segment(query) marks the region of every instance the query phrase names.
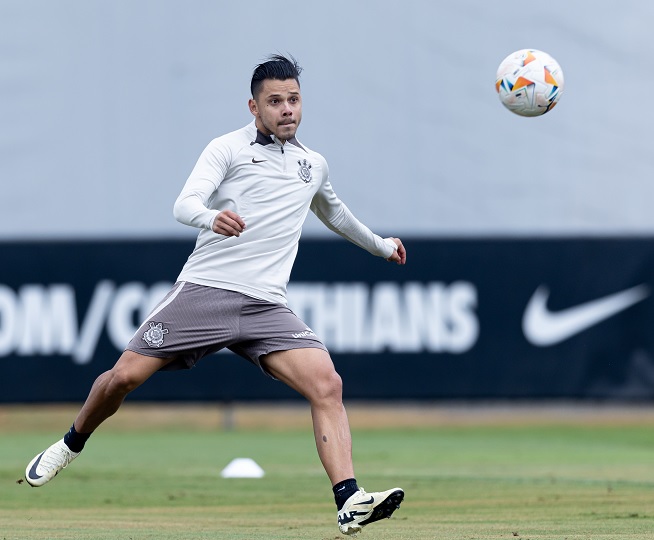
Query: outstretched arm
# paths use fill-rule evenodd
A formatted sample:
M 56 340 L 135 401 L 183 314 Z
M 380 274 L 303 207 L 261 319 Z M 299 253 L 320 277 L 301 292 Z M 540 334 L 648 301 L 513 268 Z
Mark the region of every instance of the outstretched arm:
M 391 237 L 383 239 L 374 233 L 356 218 L 348 208 L 336 195 L 331 186 L 330 182 L 326 180 L 312 200 L 311 209 L 314 213 L 328 228 L 341 236 L 375 255 L 383 257 L 387 260 L 401 265 L 406 263 L 406 251 L 400 239 Z

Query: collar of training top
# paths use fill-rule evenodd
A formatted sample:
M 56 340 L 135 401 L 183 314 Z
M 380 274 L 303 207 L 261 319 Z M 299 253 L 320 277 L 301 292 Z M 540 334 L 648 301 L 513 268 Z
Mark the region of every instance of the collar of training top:
M 257 129 L 257 135 L 255 140 L 250 144 L 259 144 L 265 146 L 270 144 L 274 144 L 274 140 L 271 136 L 265 135 Z M 295 136 L 287 141 L 297 147 L 305 151 L 306 151 L 298 141 Z

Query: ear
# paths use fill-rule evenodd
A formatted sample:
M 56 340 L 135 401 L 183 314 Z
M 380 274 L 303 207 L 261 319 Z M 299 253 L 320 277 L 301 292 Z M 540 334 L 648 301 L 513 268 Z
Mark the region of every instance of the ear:
M 256 101 L 255 101 L 252 97 L 248 102 L 249 109 L 253 116 L 258 117 L 258 109 Z

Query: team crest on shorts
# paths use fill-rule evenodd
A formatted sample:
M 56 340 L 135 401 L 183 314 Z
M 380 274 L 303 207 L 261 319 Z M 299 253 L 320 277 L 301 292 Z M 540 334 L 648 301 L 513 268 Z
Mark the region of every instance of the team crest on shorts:
M 312 175 L 311 171 L 312 165 L 305 159 L 303 160 L 298 160 L 299 167 L 298 172 L 298 176 L 303 182 L 308 183 L 312 180 Z
M 163 323 L 149 322 L 149 328 L 143 335 L 143 340 L 151 347 L 160 347 L 164 342 L 164 335 L 169 333 L 169 330 L 167 328 L 163 328 Z

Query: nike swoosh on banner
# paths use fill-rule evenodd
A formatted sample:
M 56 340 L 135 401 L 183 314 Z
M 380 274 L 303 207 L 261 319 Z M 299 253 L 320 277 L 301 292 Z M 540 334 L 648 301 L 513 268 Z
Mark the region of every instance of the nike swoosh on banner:
M 29 478 L 35 480 L 42 478 L 43 477 L 39 475 L 35 472 L 40 462 L 43 455 L 43 452 L 37 459 L 34 463 L 30 470 L 28 474 Z
M 557 344 L 625 310 L 635 304 L 643 300 L 650 295 L 650 289 L 645 285 L 639 285 L 626 290 L 556 312 L 550 311 L 547 307 L 549 292 L 548 287 L 540 286 L 532 296 L 525 310 L 522 323 L 524 335 L 528 341 L 534 345 L 545 347 Z

